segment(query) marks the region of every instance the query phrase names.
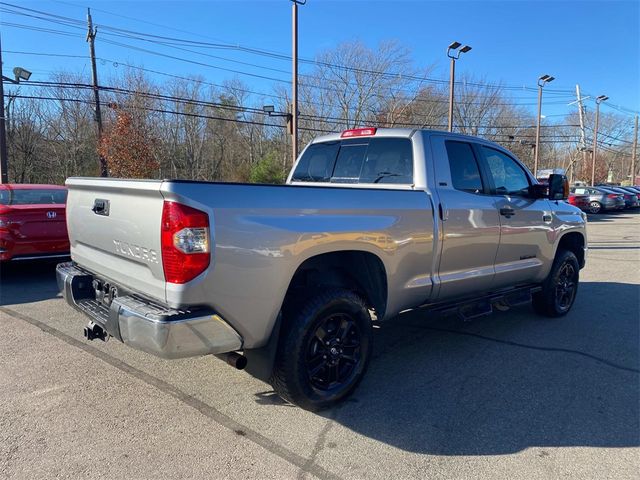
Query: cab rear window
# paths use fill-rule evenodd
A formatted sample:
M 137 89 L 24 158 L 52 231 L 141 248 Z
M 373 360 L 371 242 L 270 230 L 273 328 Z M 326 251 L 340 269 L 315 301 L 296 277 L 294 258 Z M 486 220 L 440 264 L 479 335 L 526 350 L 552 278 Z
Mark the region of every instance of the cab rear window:
M 291 180 L 298 181 L 356 184 L 375 184 L 379 183 L 392 184 L 413 184 L 413 158 L 411 140 L 406 138 L 359 138 L 313 144 L 308 147 L 298 163 Z
M 43 204 L 66 204 L 67 191 L 60 189 L 2 189 L 0 192 L 0 204 L 5 205 L 20 205 Z

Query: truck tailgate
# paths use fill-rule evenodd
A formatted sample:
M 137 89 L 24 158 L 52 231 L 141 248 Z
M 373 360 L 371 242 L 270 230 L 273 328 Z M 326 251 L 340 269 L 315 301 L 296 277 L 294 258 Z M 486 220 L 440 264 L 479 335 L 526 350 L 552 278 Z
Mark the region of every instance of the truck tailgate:
M 72 260 L 105 279 L 165 302 L 165 282 L 161 254 L 161 221 L 163 205 L 163 197 L 160 191 L 162 181 L 108 179 L 93 178 L 69 178 L 66 183 L 69 190 L 66 213 Z

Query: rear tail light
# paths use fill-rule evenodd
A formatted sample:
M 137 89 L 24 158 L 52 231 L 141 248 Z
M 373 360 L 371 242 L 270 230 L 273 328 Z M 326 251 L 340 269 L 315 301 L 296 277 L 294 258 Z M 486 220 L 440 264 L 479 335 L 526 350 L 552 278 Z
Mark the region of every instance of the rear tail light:
M 163 208 L 161 230 L 161 242 L 163 266 L 166 282 L 180 284 L 188 282 L 206 270 L 210 263 L 209 222 L 208 216 L 205 212 L 174 202 L 164 201 Z
M 358 129 L 345 130 L 341 133 L 341 138 L 346 138 L 366 136 L 372 136 L 376 134 L 377 128 L 362 128 Z
M 607 197 L 610 198 L 615 199 L 620 197 L 619 195 L 615 194 L 608 194 Z

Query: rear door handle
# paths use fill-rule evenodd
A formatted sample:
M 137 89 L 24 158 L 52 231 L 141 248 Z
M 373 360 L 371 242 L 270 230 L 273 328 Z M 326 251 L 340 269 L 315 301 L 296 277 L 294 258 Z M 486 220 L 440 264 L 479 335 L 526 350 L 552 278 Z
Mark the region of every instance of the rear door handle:
M 499 213 L 500 211 L 500 215 L 502 215 L 508 218 L 509 217 L 513 216 L 515 214 L 515 210 L 513 208 L 509 207 L 501 207 Z
M 446 221 L 448 218 L 448 212 L 446 208 L 444 207 L 442 203 L 440 203 L 439 206 L 439 214 L 442 221 Z

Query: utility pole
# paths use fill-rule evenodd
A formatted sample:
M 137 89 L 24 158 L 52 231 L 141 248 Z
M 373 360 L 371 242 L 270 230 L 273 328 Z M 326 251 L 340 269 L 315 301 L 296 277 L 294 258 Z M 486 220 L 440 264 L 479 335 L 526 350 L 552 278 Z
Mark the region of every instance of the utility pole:
M 599 124 L 599 115 L 600 103 L 609 99 L 609 96 L 601 95 L 595 98 L 596 104 L 596 110 L 593 141 L 592 158 L 591 186 L 595 186 L 595 173 L 597 154 L 597 139 Z
M 579 119 L 581 134 L 581 146 L 583 161 L 583 168 L 586 167 L 588 159 L 587 154 L 587 148 L 585 131 L 584 118 L 584 107 L 582 103 L 582 99 L 579 84 L 576 84 L 576 89 L 577 101 L 579 112 Z
M 4 78 L 2 74 L 2 67 L 1 40 L 0 43 L 0 119 L 0 184 L 4 184 L 8 183 L 8 155 L 6 134 L 5 125 L 5 112 L 4 95 L 3 82 Z
M 100 144 L 103 132 L 102 123 L 100 101 L 95 54 L 95 48 L 94 43 L 97 32 L 97 27 L 93 27 L 92 19 L 89 7 L 87 13 L 88 31 L 86 40 L 89 44 L 92 69 L 92 79 L 95 104 L 95 119 L 97 124 L 98 136 L 98 144 Z M 100 176 L 107 177 L 108 173 L 106 161 L 102 155 L 99 155 L 99 166 Z
M 291 123 L 292 145 L 292 165 L 296 161 L 298 154 L 298 68 L 298 4 L 304 5 L 307 0 L 292 0 L 292 102 Z
M 638 115 L 636 115 L 635 118 L 634 136 L 633 145 L 632 155 L 631 168 L 631 185 L 636 185 L 636 167 L 637 155 L 638 133 Z

